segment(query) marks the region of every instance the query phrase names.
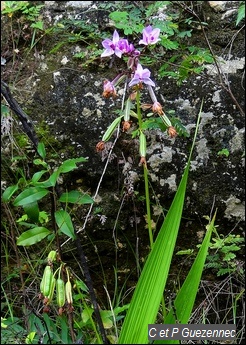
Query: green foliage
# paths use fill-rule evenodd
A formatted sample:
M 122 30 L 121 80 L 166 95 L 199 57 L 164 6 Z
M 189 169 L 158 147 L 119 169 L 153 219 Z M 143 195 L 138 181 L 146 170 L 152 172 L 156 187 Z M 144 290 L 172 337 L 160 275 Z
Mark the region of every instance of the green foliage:
M 14 207 L 18 215 L 15 226 L 20 232 L 16 242 L 17 246 L 31 246 L 45 239 L 51 243 L 55 236 L 65 236 L 69 239 L 75 239 L 75 231 L 73 223 L 74 207 L 93 203 L 91 196 L 77 190 L 65 191 L 57 198 L 56 189 L 59 178 L 76 169 L 78 164 L 88 162 L 84 157 L 68 159 L 52 169 L 44 144 L 40 143 L 37 150 L 39 155 L 32 160 L 34 171 L 31 177 L 26 178 L 24 171 L 16 177 L 15 183 L 7 187 L 2 196 L 3 203 Z M 143 162 L 144 172 L 145 195 L 138 198 L 146 202 L 147 219 L 151 248 L 130 304 L 116 305 L 109 309 L 100 309 L 103 326 L 117 335 L 107 335 L 113 344 L 118 342 L 117 329 L 126 315 L 120 335 L 119 343 L 147 343 L 147 334 L 146 330 L 147 324 L 156 322 L 160 310 L 160 304 L 166 284 L 178 234 L 188 177 L 191 155 L 173 202 L 165 218 L 155 242 L 153 242 L 150 208 L 149 183 L 147 169 Z M 171 77 L 180 85 L 192 75 L 200 74 L 208 63 L 214 63 L 211 53 L 202 47 L 190 46 L 184 41 L 192 36 L 195 22 L 193 18 L 182 20 L 177 12 L 173 14 L 173 1 L 156 1 L 146 6 L 141 3 L 137 6 L 133 3 L 127 3 L 122 12 L 122 3 L 110 4 L 101 1 L 99 7 L 110 11 L 109 18 L 114 21 L 115 27 L 125 34 L 131 35 L 135 43 L 139 40 L 140 33 L 147 23 L 161 29 L 159 47 L 145 47 L 141 56 L 141 63 L 157 67 L 158 78 Z M 44 313 L 40 316 L 35 313 L 27 316 L 28 332 L 18 324 L 22 321 L 17 318 L 2 319 L 2 343 L 37 343 L 73 344 L 74 340 L 69 332 L 69 319 L 64 310 L 72 315 L 76 332 L 76 343 L 82 338 L 84 343 L 102 343 L 94 320 L 95 312 L 88 295 L 88 288 L 82 280 L 74 279 L 71 294 L 74 301 L 73 306 L 69 310 L 67 300 L 64 308 L 53 316 Z M 237 271 L 236 254 L 241 248 L 243 239 L 235 235 L 218 236 L 210 242 L 211 233 L 214 229 L 215 215 L 207 229 L 207 233 L 194 262 L 174 301 L 175 310 L 181 323 L 188 323 L 194 304 L 202 272 L 204 267 L 215 269 L 218 276 Z M 57 44 L 49 51 L 54 54 L 66 45 L 77 43 L 82 44 L 82 50 L 73 57 L 81 60 L 83 67 L 88 67 L 99 61 L 101 51 L 97 40 L 102 38 L 97 25 L 84 20 L 70 19 L 53 27 L 50 33 L 57 35 Z M 140 151 L 145 157 L 146 151 L 146 131 L 154 129 L 165 131 L 172 125 L 180 136 L 189 137 L 188 132 L 179 119 L 170 111 L 170 118 L 153 117 L 153 113 L 148 113 L 142 120 L 140 108 L 140 99 L 137 99 L 137 113 L 131 109 L 130 114 L 138 125 L 138 129 L 132 132 L 132 138 L 140 138 Z M 35 32 L 44 30 L 43 22 L 38 20 L 41 6 L 32 6 L 30 2 L 5 2 L 6 6 L 2 13 L 10 17 L 20 15 L 33 23 L 29 26 L 33 29 L 31 48 L 35 43 Z M 63 289 L 58 292 L 58 285 L 53 285 L 54 280 L 48 282 L 48 300 L 43 303 L 45 307 L 57 310 L 66 298 Z M 48 259 L 46 263 L 53 279 L 61 279 L 66 264 L 54 260 L 50 264 Z M 177 322 L 173 309 L 162 310 L 164 322 L 173 324 Z M 124 115 L 119 111 L 118 119 L 107 130 L 103 139 L 109 140 Z M 165 7 L 166 20 L 160 20 L 157 16 L 159 9 Z M 23 149 L 27 147 L 27 140 L 23 135 L 18 138 L 18 142 Z M 238 12 L 237 26 L 245 16 L 242 12 L 241 5 Z M 207 257 L 207 264 L 204 265 L 208 248 L 215 253 Z M 192 250 L 178 252 L 177 255 L 192 254 Z M 217 154 L 228 156 L 229 152 L 224 149 Z M 98 206 L 94 211 L 94 215 L 99 214 L 102 209 Z M 69 275 L 65 273 L 64 285 L 70 280 Z M 8 114 L 7 106 L 2 106 L 3 114 Z M 24 156 L 17 156 L 14 161 L 21 160 Z M 52 212 L 51 199 L 56 204 Z M 102 34 L 105 38 L 109 35 L 104 31 Z M 191 154 L 194 147 L 194 139 Z
M 236 22 L 236 26 L 238 26 L 241 21 L 245 18 L 245 2 L 241 2 L 239 8 L 238 7 L 238 12 Z
M 53 34 L 57 35 L 59 39 L 57 44 L 51 49 L 50 48 L 49 54 L 56 54 L 64 46 L 77 43 L 82 45 L 80 52 L 74 54 L 73 57 L 82 61 L 82 66 L 87 67 L 94 63 L 94 61 L 98 59 L 103 49 L 98 48 L 97 40 L 102 37 L 99 32 L 98 25 L 95 23 L 90 23 L 88 24 L 87 20 L 71 19 L 66 19 L 62 21 L 57 26 L 53 27 Z
M 109 18 L 114 21 L 115 25 L 116 28 L 121 29 L 122 29 L 125 35 L 130 35 L 134 33 L 136 34 L 141 33 L 144 27 L 144 21 L 139 14 L 141 14 L 138 8 L 137 7 L 133 8 L 132 8 L 130 12 L 122 11 L 115 11 L 109 14 Z
M 67 173 L 76 169 L 78 163 L 88 162 L 84 157 L 66 160 L 60 164 L 56 170 L 52 170 L 49 165 L 45 160 L 46 156 L 46 150 L 44 144 L 40 142 L 37 150 L 40 158 L 34 158 L 33 161 L 34 165 L 41 166 L 41 170 L 35 172 L 29 180 L 24 180 L 20 178 L 17 184 L 7 187 L 2 195 L 2 199 L 4 203 L 12 202 L 14 207 L 22 207 L 25 213 L 17 223 L 21 226 L 29 227 L 29 229 L 21 234 L 17 240 L 17 245 L 28 246 L 35 244 L 42 240 L 52 233 L 55 229 L 49 229 L 43 226 L 44 219 L 47 221 L 52 215 L 48 216 L 45 212 L 45 218 L 43 218 L 43 211 L 39 211 L 39 203 L 45 199 L 47 203 L 47 196 L 51 194 L 61 174 Z M 55 211 L 54 215 L 58 229 L 58 234 L 62 233 L 73 239 L 75 238 L 74 228 L 71 219 L 70 215 L 67 211 L 63 209 L 63 204 L 76 204 L 80 205 L 93 203 L 93 199 L 88 194 L 77 191 L 63 192 L 59 199 L 60 209 Z M 14 195 L 23 188 L 23 190 L 13 199 Z M 44 176 L 47 178 L 42 181 L 41 178 Z M 29 219 L 31 223 L 26 222 Z M 21 221 L 25 219 L 25 222 Z
M 26 329 L 22 327 L 22 321 L 20 318 L 14 317 L 12 318 L 10 317 L 5 319 L 1 318 L 1 344 L 18 344 L 24 343 L 24 340 L 27 335 Z
M 30 27 L 32 29 L 32 33 L 30 47 L 30 51 L 34 47 L 42 36 L 39 38 L 36 37 L 37 30 L 43 33 L 44 29 L 44 24 L 42 20 L 40 20 L 40 14 L 41 10 L 45 5 L 32 5 L 32 2 L 26 1 L 4 1 L 2 12 L 2 14 L 7 14 L 7 16 L 11 18 L 11 23 L 13 24 L 13 17 L 20 18 L 19 22 L 24 22 L 23 26 L 23 30 L 22 34 L 24 33 L 25 29 Z M 30 25 L 26 25 L 27 22 Z
M 157 315 L 165 287 L 178 233 L 182 212 L 192 153 L 198 129 L 199 119 L 198 120 L 196 131 L 188 162 L 174 199 L 163 223 L 142 271 L 132 298 L 129 309 L 123 324 L 119 340 L 119 344 L 148 344 L 148 336 L 146 332 L 148 325 L 156 322 Z M 175 308 L 177 312 L 177 316 L 180 323 L 184 324 L 188 323 L 196 297 L 201 277 L 214 224 L 215 216 L 208 226 L 208 230 L 198 254 L 189 273 L 174 302 Z M 174 324 L 177 322 L 172 309 L 165 318 L 164 322 L 168 324 Z
M 161 30 L 160 40 L 159 45 L 166 51 L 173 51 L 172 55 L 168 54 L 163 63 L 163 49 L 158 49 L 158 47 L 148 47 L 148 54 L 141 55 L 141 63 L 147 66 L 156 64 L 159 65 L 161 60 L 162 62 L 158 71 L 158 78 L 170 77 L 176 80 L 178 85 L 182 84 L 186 80 L 193 74 L 200 74 L 205 69 L 206 65 L 215 62 L 209 50 L 202 47 L 188 46 L 183 43 L 186 37 L 192 37 L 193 25 L 207 25 L 206 23 L 194 21 L 192 17 L 182 20 L 178 16 L 177 12 L 173 12 L 172 2 L 168 1 L 157 1 L 146 7 L 137 7 L 133 4 L 129 4 L 126 11 L 115 10 L 108 15 L 114 22 L 116 28 L 122 30 L 126 36 L 128 34 L 139 37 L 139 34 L 146 25 L 146 18 L 148 18 L 148 24 Z M 160 8 L 164 8 L 165 20 L 159 18 L 158 12 Z M 182 30 L 182 24 L 185 23 L 187 30 Z
M 224 156 L 228 157 L 230 153 L 228 149 L 224 148 L 220 150 L 220 152 L 219 150 L 217 154 L 220 156 Z
M 238 269 L 238 265 L 236 253 L 241 250 L 244 243 L 244 239 L 239 235 L 230 234 L 226 236 L 220 235 L 217 234 L 217 238 L 212 238 L 212 241 L 209 246 L 209 254 L 207 257 L 207 263 L 205 264 L 205 268 L 209 268 L 215 270 L 218 277 L 219 276 L 224 275 L 232 272 L 236 272 Z
M 172 56 L 169 60 L 160 67 L 159 72 L 159 78 L 163 78 L 165 76 L 169 76 L 176 80 L 178 85 L 182 84 L 186 80 L 192 75 L 196 74 L 200 74 L 206 67 L 206 63 L 213 63 L 213 58 L 208 49 L 199 48 L 194 46 L 191 47 L 187 47 L 187 52 L 186 54 L 183 48 L 182 54 L 176 54 Z
M 23 15 L 30 21 L 36 21 L 40 13 L 41 8 L 45 6 L 43 5 L 38 5 L 32 6 L 31 2 L 27 1 L 4 1 L 3 9 L 2 10 L 2 14 L 7 14 L 11 18 L 14 14 L 18 14 Z
M 161 118 L 151 117 L 151 118 L 144 120 L 142 125 L 142 129 L 146 130 L 148 129 L 150 130 L 155 129 L 159 129 L 164 132 L 167 130 L 167 127 Z M 181 122 L 180 119 L 174 117 L 170 117 L 170 120 L 173 126 L 176 129 L 179 136 L 189 137 L 189 134 L 187 130 Z M 154 114 L 150 113 L 147 115 L 150 116 Z

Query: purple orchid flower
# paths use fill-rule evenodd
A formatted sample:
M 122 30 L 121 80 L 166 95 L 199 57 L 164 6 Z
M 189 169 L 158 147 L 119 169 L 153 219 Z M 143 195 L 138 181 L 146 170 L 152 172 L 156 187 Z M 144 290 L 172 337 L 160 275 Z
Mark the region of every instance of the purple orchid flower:
M 112 40 L 108 39 L 103 40 L 102 43 L 102 44 L 105 49 L 105 50 L 101 55 L 101 57 L 106 57 L 110 56 L 114 54 L 120 58 L 121 58 L 122 54 L 122 52 L 119 48 L 118 45 L 119 41 L 120 41 L 118 32 L 115 30 L 113 34 L 113 38 Z
M 150 71 L 147 69 L 143 69 L 143 67 L 138 62 L 137 68 L 135 72 L 134 76 L 131 81 L 130 80 L 129 87 L 130 87 L 137 84 L 142 83 L 144 83 L 148 85 L 155 86 L 155 84 L 150 78 Z
M 144 30 L 143 28 L 143 39 L 139 41 L 139 44 L 149 45 L 157 43 L 159 41 L 160 41 L 159 35 L 160 33 L 160 29 L 158 28 L 152 29 L 152 26 L 148 25 Z
M 123 54 L 127 54 L 128 55 L 130 54 L 135 50 L 133 44 L 129 44 L 127 39 L 120 39 L 118 43 L 118 47 Z

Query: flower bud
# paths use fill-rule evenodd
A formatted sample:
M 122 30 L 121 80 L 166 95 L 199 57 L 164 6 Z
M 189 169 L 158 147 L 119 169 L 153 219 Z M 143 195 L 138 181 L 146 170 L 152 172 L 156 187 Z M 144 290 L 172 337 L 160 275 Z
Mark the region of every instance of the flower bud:
M 123 132 L 127 132 L 131 126 L 132 121 L 123 121 L 123 125 L 122 130 Z
M 153 113 L 156 113 L 160 115 L 164 115 L 164 114 L 161 104 L 158 102 L 154 102 L 152 106 L 152 109 Z
M 98 142 L 96 146 L 96 150 L 97 152 L 102 151 L 104 150 L 105 146 L 105 145 L 104 141 L 99 141 L 101 142 Z
M 168 127 L 168 133 L 171 138 L 173 138 L 177 136 L 177 132 L 175 128 L 173 126 L 169 126 L 171 127 Z
M 111 82 L 107 80 L 105 80 L 104 83 L 104 90 L 102 95 L 104 96 L 102 97 L 108 98 L 112 96 L 112 97 L 116 97 L 117 96 L 115 88 L 112 82 Z

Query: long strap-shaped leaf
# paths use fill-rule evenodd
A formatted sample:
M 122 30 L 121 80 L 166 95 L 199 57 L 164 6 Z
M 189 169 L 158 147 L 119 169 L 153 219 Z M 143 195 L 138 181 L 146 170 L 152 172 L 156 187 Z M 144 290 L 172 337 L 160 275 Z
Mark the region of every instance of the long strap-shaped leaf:
M 130 306 L 123 324 L 118 344 L 148 344 L 148 324 L 152 324 L 155 322 L 168 275 L 171 262 L 178 233 L 183 207 L 191 158 L 192 153 L 196 139 L 202 106 L 201 104 L 195 133 L 191 150 L 187 165 L 171 206 L 165 219 L 142 271 L 131 301 Z
M 214 228 L 214 224 L 216 213 L 210 223 L 205 237 L 195 260 L 181 288 L 178 293 L 176 298 L 174 302 L 175 312 L 172 307 L 166 318 L 164 324 L 174 324 L 178 322 L 181 324 L 187 324 L 189 320 L 194 304 L 203 270 L 212 233 Z M 180 342 L 176 340 L 163 340 L 161 341 L 155 341 L 154 344 L 173 344 Z M 178 318 L 178 320 L 175 319 Z

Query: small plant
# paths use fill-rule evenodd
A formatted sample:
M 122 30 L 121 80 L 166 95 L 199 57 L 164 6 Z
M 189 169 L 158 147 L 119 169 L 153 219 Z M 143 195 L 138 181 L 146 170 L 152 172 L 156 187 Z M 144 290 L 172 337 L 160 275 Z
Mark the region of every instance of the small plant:
M 38 5 L 32 6 L 30 2 L 28 1 L 4 1 L 3 4 L 2 14 L 6 14 L 10 17 L 11 17 L 16 14 L 22 14 L 26 16 L 27 20 L 31 21 L 32 22 L 36 21 L 40 14 L 40 12 L 41 8 L 45 5 Z
M 220 235 L 216 231 L 216 237 L 212 238 L 212 241 L 209 246 L 209 254 L 207 257 L 207 261 L 205 265 L 205 269 L 212 269 L 216 272 L 217 276 L 221 276 L 227 274 L 238 271 L 239 273 L 243 274 L 242 268 L 238 267 L 238 261 L 236 253 L 241 250 L 244 243 L 244 239 L 239 235 L 230 234 L 226 236 Z
M 224 148 L 220 150 L 220 152 L 219 150 L 217 154 L 220 156 L 223 156 L 228 157 L 230 153 L 228 149 Z
M 41 11 L 44 5 L 33 5 L 31 1 L 2 1 L 3 5 L 2 10 L 2 15 L 6 15 L 6 24 L 8 24 L 9 29 L 10 33 L 9 36 L 12 41 L 13 52 L 14 56 L 13 60 L 15 60 L 15 56 L 19 55 L 23 55 L 23 47 L 21 43 L 19 43 L 23 41 L 29 45 L 26 50 L 26 57 L 38 42 L 48 33 L 52 32 L 53 28 L 45 29 L 44 25 L 44 21 L 42 19 Z
M 70 159 L 63 162 L 54 172 L 45 160 L 46 152 L 43 143 L 39 143 L 38 150 L 40 157 L 33 160 L 34 165 L 42 167 L 39 171 L 34 174 L 30 180 L 26 180 L 21 177 L 17 183 L 17 184 L 7 187 L 2 196 L 3 202 L 11 202 L 14 195 L 21 189 L 22 191 L 17 195 L 13 201 L 13 207 L 23 207 L 25 217 L 18 221 L 19 226 L 28 227 L 27 231 L 21 233 L 17 240 L 17 245 L 28 246 L 35 244 L 49 235 L 58 236 L 62 233 L 74 239 L 75 235 L 70 215 L 67 211 L 63 209 L 62 205 L 75 204 L 89 204 L 93 203 L 93 199 L 87 194 L 77 191 L 73 191 L 62 193 L 59 199 L 60 205 L 56 211 L 49 216 L 55 221 L 57 228 L 51 230 L 44 226 L 39 207 L 39 202 L 49 194 L 52 200 L 55 202 L 52 197 L 54 189 L 61 174 L 67 173 L 77 168 L 77 163 L 82 163 L 88 161 L 82 157 L 74 159 Z M 42 181 L 39 180 L 44 176 L 48 177 Z M 31 221 L 27 223 L 24 219 Z

